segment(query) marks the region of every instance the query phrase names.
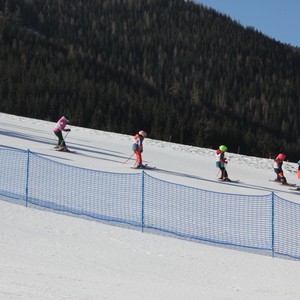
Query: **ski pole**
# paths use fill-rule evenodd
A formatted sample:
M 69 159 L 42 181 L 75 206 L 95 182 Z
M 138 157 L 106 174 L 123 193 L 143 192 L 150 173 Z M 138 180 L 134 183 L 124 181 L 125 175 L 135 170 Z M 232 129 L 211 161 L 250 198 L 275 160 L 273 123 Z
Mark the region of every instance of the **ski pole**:
M 123 163 L 123 164 L 127 163 L 132 157 L 134 154 L 134 153 L 124 162 Z
M 68 131 L 65 136 L 64 139 L 65 141 L 70 131 Z
M 66 139 L 70 131 L 68 131 L 65 136 L 64 138 L 63 136 L 63 140 L 60 144 L 61 147 L 62 145 Z

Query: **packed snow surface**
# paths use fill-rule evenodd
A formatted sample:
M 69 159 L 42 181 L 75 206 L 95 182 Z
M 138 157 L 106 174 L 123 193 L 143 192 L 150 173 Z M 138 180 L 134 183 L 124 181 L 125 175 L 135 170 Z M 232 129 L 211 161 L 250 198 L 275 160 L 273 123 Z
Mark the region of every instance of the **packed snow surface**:
M 71 299 L 174 300 L 181 299 L 244 300 L 248 299 L 275 300 L 300 299 L 300 262 L 291 260 L 276 258 L 187 241 L 171 237 L 156 235 L 47 211 L 30 208 L 0 199 L 0 220 L 1 236 L 0 259 L 0 299 L 56 299 Z M 272 159 L 258 158 L 230 153 L 229 140 L 228 167 L 229 178 L 241 180 L 239 184 L 223 184 L 216 181 L 218 171 L 215 165 L 215 150 L 199 148 L 154 140 L 150 137 L 144 140 L 143 162 L 158 168 L 151 175 L 167 181 L 208 190 L 228 193 L 265 195 L 273 191 L 281 197 L 287 200 L 300 203 L 300 194 L 268 180 L 275 178 Z M 70 125 L 71 131 L 68 135 L 66 141 L 69 148 L 76 150 L 75 154 L 54 151 L 53 147 L 57 142 L 53 132 L 54 123 L 0 113 L 1 147 L 16 149 L 30 150 L 38 154 L 62 163 L 89 169 L 124 173 L 141 172 L 130 168 L 134 163 L 133 158 L 126 161 L 132 154 L 131 147 L 134 137 L 125 135 L 82 128 Z M 297 164 L 284 162 L 284 171 L 289 183 L 299 183 L 296 174 Z

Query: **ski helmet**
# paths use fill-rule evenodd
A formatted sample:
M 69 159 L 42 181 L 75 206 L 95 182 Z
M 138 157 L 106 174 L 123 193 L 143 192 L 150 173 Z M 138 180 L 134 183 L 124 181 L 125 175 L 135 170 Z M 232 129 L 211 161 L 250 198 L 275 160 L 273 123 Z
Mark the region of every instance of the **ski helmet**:
M 63 116 L 62 119 L 65 119 L 66 122 L 69 123 L 69 118 L 67 116 Z
M 300 159 L 298 162 L 298 165 L 300 165 Z
M 227 147 L 224 145 L 220 145 L 219 148 L 220 151 L 225 152 L 227 151 Z
M 138 134 L 144 137 L 145 139 L 147 136 L 147 134 L 144 130 L 140 130 Z
M 285 160 L 285 154 L 281 153 L 279 155 L 278 153 L 277 159 L 282 160 L 282 161 Z

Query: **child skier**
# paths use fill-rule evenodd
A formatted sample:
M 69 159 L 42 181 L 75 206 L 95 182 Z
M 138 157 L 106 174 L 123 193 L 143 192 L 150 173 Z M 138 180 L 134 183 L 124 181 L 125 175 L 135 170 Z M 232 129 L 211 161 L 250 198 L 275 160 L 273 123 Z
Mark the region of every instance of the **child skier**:
M 216 152 L 216 167 L 220 169 L 221 173 L 220 179 L 219 177 L 218 180 L 229 181 L 228 174 L 226 170 L 225 166 L 228 162 L 225 156 L 225 152 L 227 151 L 227 147 L 224 145 L 220 145 L 218 150 Z
M 67 129 L 65 128 L 68 122 L 70 121 L 64 116 L 62 116 L 58 121 L 55 126 L 54 129 L 54 133 L 58 138 L 58 144 L 54 147 L 61 151 L 68 151 L 67 147 L 62 134 L 62 131 L 69 132 L 72 130 L 68 128 Z
M 287 181 L 284 175 L 283 169 L 282 168 L 283 162 L 285 159 L 285 154 L 282 153 L 278 154 L 274 161 L 274 171 L 278 177 L 274 180 L 280 182 L 283 184 L 287 184 Z
M 147 137 L 147 133 L 145 131 L 141 130 L 134 137 L 135 142 L 134 143 L 132 147 L 132 151 L 133 150 L 136 157 L 136 162 L 134 166 L 134 168 L 144 168 L 144 166 L 142 163 L 142 154 L 141 154 L 143 151 L 143 139 Z
M 297 174 L 299 180 L 300 178 L 300 159 L 298 162 L 298 169 Z M 297 190 L 299 190 L 300 192 L 300 186 L 297 186 Z

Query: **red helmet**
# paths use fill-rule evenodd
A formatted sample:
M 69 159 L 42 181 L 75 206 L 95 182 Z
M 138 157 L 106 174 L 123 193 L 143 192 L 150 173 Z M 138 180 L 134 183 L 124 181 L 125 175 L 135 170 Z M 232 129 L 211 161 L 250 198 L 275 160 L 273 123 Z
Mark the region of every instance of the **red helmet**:
M 140 130 L 138 134 L 144 137 L 145 139 L 147 137 L 147 133 L 143 130 L 141 130 L 141 132 Z
M 281 153 L 279 154 L 278 155 L 276 159 L 283 160 L 281 161 L 285 160 L 285 154 Z

